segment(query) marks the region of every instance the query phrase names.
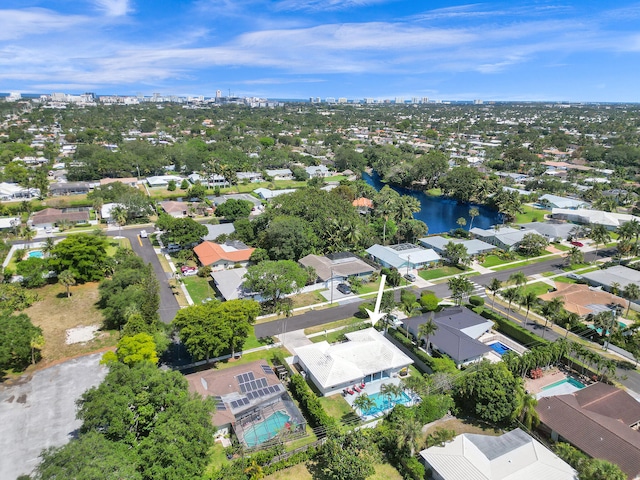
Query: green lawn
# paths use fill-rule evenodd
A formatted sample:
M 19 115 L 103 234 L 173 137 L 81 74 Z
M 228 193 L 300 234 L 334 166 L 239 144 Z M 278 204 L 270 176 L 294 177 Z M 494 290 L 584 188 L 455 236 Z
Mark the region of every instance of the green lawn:
M 352 409 L 344 398 L 339 394 L 326 397 L 319 397 L 320 403 L 329 416 L 338 419 L 350 419 L 354 414 Z
M 215 298 L 215 292 L 213 284 L 213 280 L 209 277 L 209 279 L 200 277 L 196 275 L 192 276 L 183 277 L 183 282 L 186 287 L 188 292 L 195 304 L 200 304 L 204 300 L 208 298 Z
M 525 295 L 530 292 L 534 292 L 536 296 L 539 296 L 547 293 L 552 287 L 548 284 L 544 282 L 538 282 L 527 285 L 523 289 L 522 294 Z
M 527 223 L 544 220 L 544 215 L 551 212 L 548 210 L 544 210 L 540 209 L 527 205 L 523 205 L 522 208 L 523 213 L 516 214 L 515 224 Z
M 316 333 L 322 332 L 326 330 L 354 325 L 361 323 L 365 320 L 359 318 L 353 317 L 348 318 L 328 323 L 307 328 L 304 331 L 305 335 L 310 335 Z
M 568 251 L 572 248 L 570 247 L 562 244 L 556 243 L 552 243 L 551 246 L 561 251 Z
M 488 268 L 500 265 L 508 262 L 511 260 L 504 260 L 499 257 L 500 256 L 494 255 L 490 255 L 486 257 L 485 256 L 485 260 L 482 264 L 482 266 Z
M 257 360 L 263 360 L 271 357 L 274 352 L 281 352 L 286 357 L 291 354 L 284 348 L 278 347 L 267 350 L 262 350 L 242 355 L 239 359 L 230 359 L 222 361 L 216 363 L 214 369 L 220 370 L 238 365 L 241 365 L 253 362 Z
M 443 266 L 443 267 L 432 269 L 423 270 L 419 271 L 419 276 L 425 280 L 430 280 L 440 278 L 442 277 L 455 275 L 463 273 L 467 271 L 455 266 Z
M 558 257 L 550 255 L 549 256 L 545 256 L 541 258 L 532 259 L 532 260 L 521 261 L 516 263 L 512 263 L 494 268 L 492 269 L 495 271 L 500 271 L 509 269 L 514 268 L 518 268 L 537 263 L 543 262 Z
M 575 283 L 577 283 L 578 282 L 574 279 L 569 278 L 564 276 L 559 276 L 557 277 L 553 278 L 554 282 L 574 284 Z

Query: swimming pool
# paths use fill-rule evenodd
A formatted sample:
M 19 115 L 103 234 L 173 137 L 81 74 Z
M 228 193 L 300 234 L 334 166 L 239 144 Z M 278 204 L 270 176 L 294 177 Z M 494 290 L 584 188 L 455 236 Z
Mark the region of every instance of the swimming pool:
M 43 256 L 43 252 L 40 250 L 32 250 L 34 251 L 30 251 L 28 254 L 29 257 L 42 258 Z
M 393 408 L 397 404 L 405 404 L 410 402 L 411 400 L 407 393 L 403 391 L 399 396 L 388 397 L 379 392 L 371 395 L 368 397 L 375 402 L 375 406 L 369 409 L 362 412 L 362 416 L 369 416 L 389 410 Z
M 244 433 L 244 441 L 248 447 L 253 447 L 262 443 L 276 436 L 281 429 L 290 421 L 290 416 L 282 411 L 277 411 L 261 422 L 255 424 L 248 428 Z
M 494 343 L 488 345 L 488 346 L 501 356 L 508 352 L 508 351 L 512 351 L 511 349 L 499 341 Z
M 541 389 L 543 390 L 547 390 L 560 386 L 564 384 L 569 384 L 580 389 L 585 388 L 585 385 L 573 378 L 569 377 L 554 383 L 546 386 Z

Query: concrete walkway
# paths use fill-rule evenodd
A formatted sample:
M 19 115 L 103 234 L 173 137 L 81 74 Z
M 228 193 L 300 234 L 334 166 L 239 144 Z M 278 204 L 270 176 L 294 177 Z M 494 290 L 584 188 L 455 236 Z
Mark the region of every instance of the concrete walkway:
M 289 352 L 293 353 L 295 352 L 295 348 L 303 346 L 312 344 L 313 343 L 305 334 L 303 329 L 284 333 L 276 336 L 276 337 Z

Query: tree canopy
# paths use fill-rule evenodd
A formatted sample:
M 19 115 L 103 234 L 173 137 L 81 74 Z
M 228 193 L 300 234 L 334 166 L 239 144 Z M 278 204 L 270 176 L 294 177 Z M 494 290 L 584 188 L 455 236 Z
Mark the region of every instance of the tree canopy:
M 284 296 L 297 291 L 304 287 L 308 279 L 308 275 L 305 269 L 295 262 L 291 260 L 280 260 L 276 261 L 264 261 L 247 269 L 244 286 L 249 290 L 258 293 L 267 301 L 277 304 Z
M 5 313 L 0 315 L 0 379 L 7 370 L 23 371 L 34 359 L 38 359 L 40 354 L 39 349 L 35 349 L 33 342 L 37 338 L 42 336 L 42 330 L 38 327 L 33 325 L 30 318 L 26 314 L 12 315 Z
M 78 282 L 98 281 L 104 278 L 106 268 L 108 263 L 108 259 L 106 251 L 107 245 L 107 241 L 105 236 L 82 233 L 78 233 L 70 236 L 59 242 L 52 250 L 52 256 L 49 260 L 50 265 L 58 274 L 65 270 L 70 270 Z

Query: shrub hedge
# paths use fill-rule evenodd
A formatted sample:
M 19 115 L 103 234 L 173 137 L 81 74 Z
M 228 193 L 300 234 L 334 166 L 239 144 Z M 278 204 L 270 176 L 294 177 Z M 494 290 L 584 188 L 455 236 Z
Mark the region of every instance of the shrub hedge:
M 309 387 L 305 379 L 300 375 L 292 375 L 290 382 L 290 387 L 293 394 L 299 403 L 306 415 L 312 428 L 324 427 L 327 435 L 338 431 L 337 421 L 326 413 L 321 404 L 318 398 Z

